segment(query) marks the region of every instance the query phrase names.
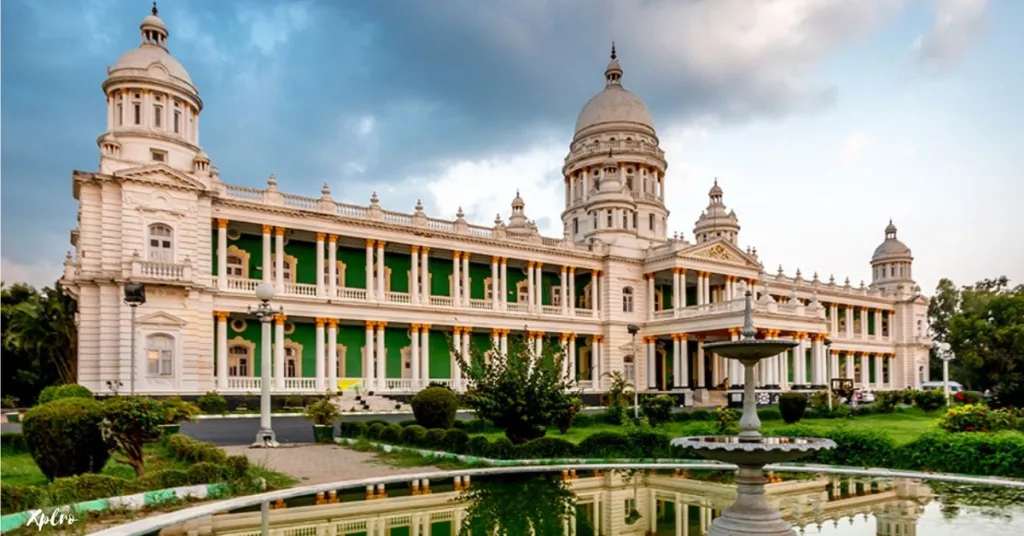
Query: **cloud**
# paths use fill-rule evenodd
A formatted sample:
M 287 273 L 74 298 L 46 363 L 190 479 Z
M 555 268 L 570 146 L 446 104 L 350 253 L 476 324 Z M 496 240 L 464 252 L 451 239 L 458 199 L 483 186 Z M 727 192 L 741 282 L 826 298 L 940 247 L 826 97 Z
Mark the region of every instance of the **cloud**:
M 46 286 L 51 286 L 62 276 L 63 266 L 58 263 L 42 260 L 26 263 L 16 262 L 4 256 L 0 261 L 0 278 L 6 286 L 18 283 L 25 283 L 40 288 Z
M 935 5 L 935 21 L 930 29 L 914 41 L 913 50 L 918 60 L 922 63 L 944 65 L 959 60 L 984 30 L 986 20 L 988 4 L 987 0 L 933 0 Z
M 850 135 L 845 139 L 838 153 L 838 161 L 841 167 L 848 168 L 853 166 L 859 160 L 870 140 L 866 134 L 858 132 Z

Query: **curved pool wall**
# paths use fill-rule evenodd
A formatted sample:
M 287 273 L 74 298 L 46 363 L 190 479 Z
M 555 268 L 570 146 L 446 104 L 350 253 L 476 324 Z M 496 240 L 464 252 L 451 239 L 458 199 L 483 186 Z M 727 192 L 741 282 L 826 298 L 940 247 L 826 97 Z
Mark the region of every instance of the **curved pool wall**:
M 663 460 L 650 461 L 608 460 L 587 462 L 587 460 L 495 460 L 503 463 L 500 467 L 414 473 L 354 480 L 343 480 L 329 483 L 298 487 L 235 498 L 192 507 L 174 512 L 159 515 L 93 533 L 94 536 L 128 536 L 145 535 L 195 519 L 211 515 L 259 505 L 263 503 L 314 495 L 342 489 L 364 488 L 368 485 L 403 483 L 424 479 L 435 480 L 450 479 L 459 476 L 483 476 L 507 474 L 513 467 L 516 473 L 537 473 L 579 469 L 616 470 L 644 469 L 655 470 L 736 470 L 736 465 L 699 461 Z M 861 468 L 806 464 L 779 464 L 768 466 L 764 469 L 782 472 L 915 479 L 925 481 L 940 481 L 965 484 L 1024 488 L 1024 481 L 1003 478 L 893 470 L 881 468 Z M 456 455 L 440 452 L 450 458 Z M 485 458 L 473 458 L 482 463 Z

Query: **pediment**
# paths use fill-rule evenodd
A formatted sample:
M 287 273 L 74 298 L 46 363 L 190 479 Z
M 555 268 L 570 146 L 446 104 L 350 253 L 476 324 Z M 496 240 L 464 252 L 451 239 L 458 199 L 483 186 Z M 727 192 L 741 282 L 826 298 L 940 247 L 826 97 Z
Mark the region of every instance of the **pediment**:
M 188 325 L 186 321 L 178 317 L 165 312 L 156 312 L 137 319 L 137 323 L 141 325 L 167 327 L 173 327 L 182 328 Z
M 114 176 L 120 178 L 132 180 L 136 180 L 192 190 L 207 191 L 206 185 L 197 179 L 163 164 L 159 163 L 116 172 Z
M 689 258 L 707 261 L 708 260 L 756 269 L 760 270 L 760 264 L 751 256 L 746 253 L 726 239 L 717 239 L 707 243 L 702 243 L 680 253 L 681 256 Z

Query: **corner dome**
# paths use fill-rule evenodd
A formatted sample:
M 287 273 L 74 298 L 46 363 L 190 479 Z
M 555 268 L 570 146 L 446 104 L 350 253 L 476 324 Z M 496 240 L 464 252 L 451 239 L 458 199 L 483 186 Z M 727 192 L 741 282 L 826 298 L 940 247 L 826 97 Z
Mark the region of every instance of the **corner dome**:
M 577 135 L 586 128 L 605 123 L 634 123 L 654 130 L 654 123 L 650 111 L 644 103 L 633 93 L 621 85 L 622 70 L 618 62 L 613 43 L 610 63 L 605 72 L 606 86 L 603 90 L 589 100 L 583 108 L 576 121 L 575 131 Z

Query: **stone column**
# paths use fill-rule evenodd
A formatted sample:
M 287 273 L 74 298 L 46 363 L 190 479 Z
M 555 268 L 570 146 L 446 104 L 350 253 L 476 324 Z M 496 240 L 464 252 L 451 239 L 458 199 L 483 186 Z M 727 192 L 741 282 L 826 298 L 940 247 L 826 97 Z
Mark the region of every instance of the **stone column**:
M 326 363 L 325 344 L 325 318 L 316 317 L 315 322 L 315 386 L 318 393 L 323 393 L 325 390 L 325 381 L 326 377 L 325 370 Z M 323 241 L 320 241 L 321 246 Z
M 378 390 L 383 391 L 387 389 L 386 376 L 386 366 L 387 356 L 385 342 L 386 322 L 376 322 L 377 331 L 376 336 L 376 382 Z
M 568 278 L 567 276 L 568 268 L 564 265 L 560 267 L 560 291 L 561 313 L 564 317 L 568 315 Z
M 837 335 L 839 334 L 839 325 L 838 318 L 839 308 L 838 304 L 830 304 L 831 312 L 831 328 L 830 330 L 832 334 Z
M 420 324 L 411 324 L 411 331 L 410 363 L 411 367 L 411 388 L 414 390 L 420 390 L 420 379 L 421 375 L 420 368 L 421 362 L 420 339 Z
M 879 353 L 875 353 L 875 388 L 879 390 L 883 388 L 884 384 L 883 365 L 883 354 Z
M 671 307 L 674 310 L 679 308 L 680 284 L 680 279 L 679 268 L 673 266 L 672 271 L 673 280 L 672 278 L 672 303 Z
M 366 275 L 366 287 L 367 299 L 373 301 L 378 299 L 376 292 L 377 286 L 375 282 L 374 257 L 374 249 L 376 241 L 371 239 L 366 239 L 365 243 L 366 251 L 366 265 L 365 269 Z
M 271 240 L 272 226 L 268 225 L 263 225 L 262 228 L 262 281 L 266 283 L 273 283 L 272 276 L 273 272 L 272 263 L 272 245 Z
M 452 383 L 451 388 L 456 391 L 461 391 L 461 370 L 457 362 L 458 354 L 464 353 L 464 349 L 462 335 L 462 326 L 453 326 L 452 333 L 453 354 L 451 360 L 451 373 L 450 377 Z
M 528 297 L 527 302 L 529 310 L 532 311 L 535 309 L 535 300 L 536 296 L 535 287 L 535 273 L 534 269 L 535 265 L 535 261 L 528 261 L 527 266 L 527 281 Z
M 654 388 L 657 384 L 655 360 L 655 347 L 654 345 L 655 339 L 652 335 L 644 337 L 645 351 L 645 365 L 647 381 L 647 385 L 645 386 L 647 389 Z
M 339 376 L 338 371 L 339 368 L 337 346 L 337 332 L 338 320 L 333 318 L 327 318 L 327 372 L 328 384 L 325 389 L 332 393 L 338 391 L 338 380 Z M 345 363 L 341 363 L 342 372 L 341 376 L 344 376 L 344 367 Z
M 645 300 L 646 308 L 645 306 L 647 320 L 651 320 L 653 319 L 656 308 L 655 282 L 653 273 L 644 273 L 645 285 Z
M 881 309 L 875 309 L 873 312 L 873 316 L 874 334 L 873 336 L 876 341 L 880 341 L 882 339 L 881 335 L 882 331 L 881 327 Z
M 431 301 L 430 298 L 432 294 L 431 285 L 431 281 L 429 271 L 429 247 L 421 247 L 421 262 L 420 264 L 421 274 L 420 278 L 422 287 L 421 292 L 421 300 L 423 304 L 429 305 Z
M 491 302 L 491 306 L 493 310 L 500 310 L 501 297 L 499 289 L 500 289 L 499 269 L 500 257 L 496 256 L 492 256 L 491 263 L 491 293 L 492 297 Z
M 227 230 L 228 220 L 224 219 L 217 219 L 218 235 L 217 257 L 218 261 L 217 267 L 218 283 L 218 288 L 222 290 L 227 289 Z
M 327 260 L 328 266 L 328 276 L 327 289 L 329 297 L 332 299 L 338 298 L 338 290 L 339 282 L 342 287 L 346 286 L 344 281 L 338 281 L 337 248 L 337 235 L 332 234 L 328 236 L 328 256 Z
M 385 273 L 385 241 L 378 240 L 376 243 L 377 247 L 377 262 L 376 266 L 377 274 L 377 284 L 378 286 L 377 293 L 380 300 L 387 300 L 387 294 L 389 290 Z
M 535 351 L 538 356 L 541 356 L 543 352 L 543 338 L 545 334 L 544 332 L 537 332 L 535 342 Z
M 409 279 L 410 301 L 413 304 L 421 303 L 420 295 L 419 256 L 420 245 L 412 245 L 410 248 L 410 264 Z
M 278 293 L 284 292 L 284 241 L 284 233 L 285 229 L 282 227 L 275 227 L 275 257 L 274 261 L 275 271 L 275 288 Z
M 861 376 L 860 381 L 862 388 L 866 389 L 870 388 L 870 376 L 869 353 L 861 353 Z
M 325 271 L 325 251 L 324 244 L 325 234 L 318 232 L 316 235 L 315 249 L 316 253 L 315 272 L 316 290 L 316 295 L 322 298 L 325 294 L 325 279 L 329 279 Z
M 672 359 L 673 381 L 672 388 L 677 389 L 682 387 L 681 383 L 681 351 L 679 338 L 679 334 L 673 333 L 671 336 L 673 341 L 672 346 Z M 678 280 L 678 274 L 674 272 L 674 279 Z
M 285 357 L 285 349 L 284 344 L 285 340 L 284 327 L 286 316 L 282 314 L 277 314 L 274 319 L 275 321 L 275 330 L 273 346 L 274 353 L 273 360 L 275 389 L 279 391 L 283 390 L 285 386 L 285 365 L 284 361 Z
M 703 292 L 706 304 L 712 303 L 711 294 L 710 290 L 711 288 L 710 282 L 711 272 L 704 272 L 704 278 L 703 282 L 704 288 L 704 292 Z
M 602 338 L 599 334 L 592 337 L 591 346 L 591 358 L 593 365 L 597 372 L 596 382 L 594 386 L 599 386 L 603 380 L 604 367 L 603 366 L 603 354 L 601 351 L 601 342 Z M 634 368 L 637 360 L 637 356 L 634 356 Z
M 697 361 L 696 366 L 697 382 L 697 388 L 702 389 L 706 388 L 705 373 L 705 362 L 704 341 L 704 337 L 698 337 L 697 342 Z
M 216 323 L 217 342 L 216 355 L 216 364 L 217 388 L 222 391 L 228 388 L 228 382 L 227 380 L 229 372 L 228 353 L 227 322 L 229 317 L 229 313 L 225 311 L 215 311 Z
M 364 389 L 368 391 L 372 391 L 376 389 L 375 372 L 374 366 L 375 360 L 375 331 L 376 322 L 372 321 L 366 321 L 365 326 L 365 337 L 363 357 L 363 367 L 362 365 L 364 384 Z
M 825 334 L 815 334 L 813 341 L 812 356 L 812 376 L 814 385 L 825 385 L 826 358 L 823 343 L 824 345 Z
M 430 377 L 429 372 L 429 348 L 430 350 L 429 338 L 431 325 L 421 325 L 420 328 L 421 341 L 420 348 L 421 354 L 420 358 L 421 362 L 420 369 L 421 376 L 420 381 L 422 387 L 426 387 L 429 382 Z
M 868 339 L 868 315 L 870 315 L 870 308 L 862 307 L 861 310 L 861 318 L 860 335 L 862 339 Z
M 804 385 L 808 383 L 807 374 L 807 343 L 808 333 L 798 333 L 798 340 L 799 342 L 796 351 L 794 362 L 794 367 L 796 374 L 795 383 L 799 385 Z
M 679 335 L 680 353 L 679 359 L 680 363 L 680 378 L 678 384 L 681 388 L 690 388 L 690 376 L 688 348 L 688 334 L 684 333 L 680 333 Z
M 594 316 L 596 319 L 598 317 L 599 305 L 599 294 L 600 274 L 600 270 L 592 270 L 591 295 L 591 305 Z
M 855 352 L 847 352 L 845 363 L 845 378 L 853 380 L 856 380 L 855 375 Z
M 468 307 L 471 302 L 470 270 L 470 252 L 463 252 L 462 259 L 462 283 L 460 286 L 462 293 L 462 304 Z
M 576 334 L 570 332 L 568 344 L 570 375 L 575 381 L 581 374 L 578 373 L 576 364 L 577 360 L 576 343 Z M 591 381 L 597 380 L 596 368 L 592 362 L 591 365 Z
M 703 277 L 704 271 L 697 271 L 696 278 L 696 301 L 697 305 L 702 305 L 705 303 L 704 292 Z
M 575 317 L 576 299 L 575 272 L 575 267 L 569 266 L 568 283 L 568 313 L 571 317 Z
M 491 341 L 492 351 L 496 353 L 500 353 L 501 342 L 501 338 L 502 330 L 497 328 L 493 328 L 491 335 Z
M 570 358 L 568 352 L 568 346 L 569 332 L 561 332 L 559 339 L 559 344 L 560 352 L 562 355 L 562 362 L 561 367 L 563 376 L 569 376 L 570 373 L 569 368 L 569 364 Z
M 507 355 L 508 351 L 508 336 L 511 330 L 505 329 L 501 331 L 500 351 L 503 355 Z
M 537 262 L 535 265 L 536 274 L 534 278 L 534 282 L 536 286 L 536 291 L 534 294 L 536 300 L 535 305 L 538 312 L 543 310 L 543 263 Z
M 840 377 L 839 362 L 839 354 L 838 350 L 832 350 L 830 353 L 830 376 L 832 379 Z
M 847 338 L 853 338 L 853 332 L 854 310 L 853 306 L 847 305 L 845 309 L 845 334 Z
M 471 365 L 472 361 L 471 350 L 471 335 L 472 327 L 463 327 L 462 338 L 463 357 L 467 365 Z M 460 370 L 460 391 L 464 391 L 465 389 L 464 381 L 461 374 L 461 367 Z

